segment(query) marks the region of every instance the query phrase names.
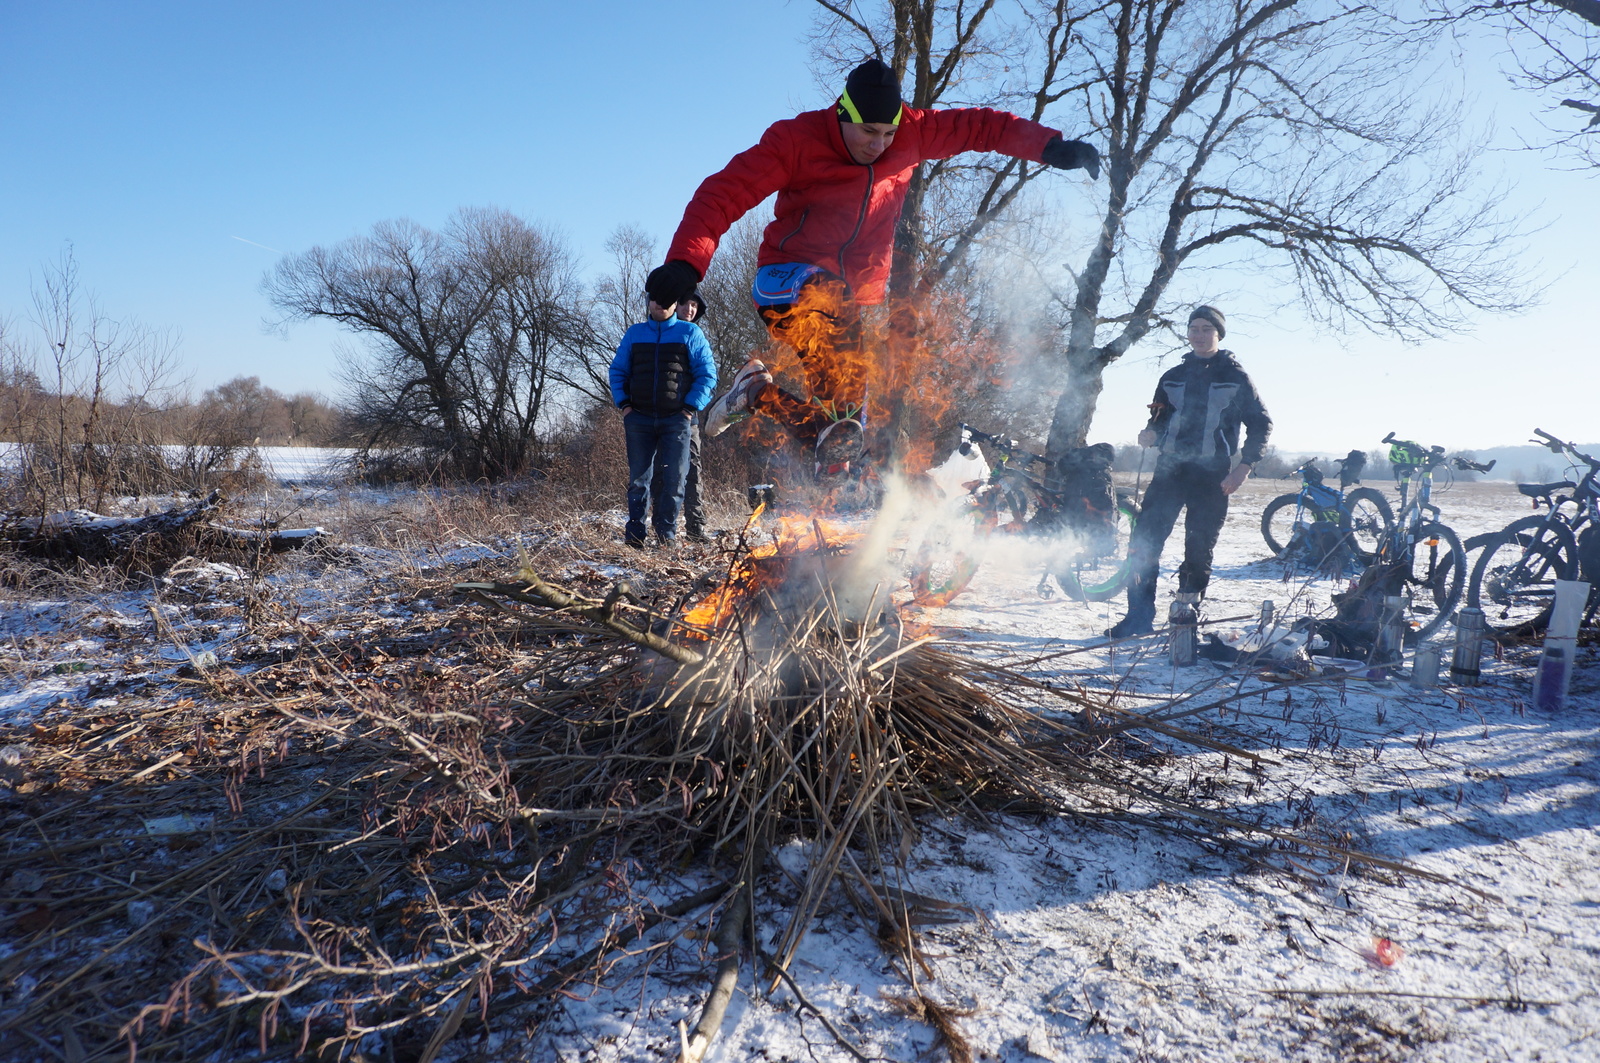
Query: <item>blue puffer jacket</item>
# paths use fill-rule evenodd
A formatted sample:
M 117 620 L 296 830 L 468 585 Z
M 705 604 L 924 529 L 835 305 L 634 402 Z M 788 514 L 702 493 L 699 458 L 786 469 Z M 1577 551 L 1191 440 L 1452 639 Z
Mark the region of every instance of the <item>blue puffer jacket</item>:
M 709 404 L 716 383 L 717 373 L 711 350 L 702 332 L 696 325 L 673 317 L 663 321 L 647 320 L 631 326 L 622 339 L 609 369 L 609 385 L 615 406 L 631 405 L 638 412 L 654 416 L 664 416 L 680 413 L 685 409 L 702 410 Z

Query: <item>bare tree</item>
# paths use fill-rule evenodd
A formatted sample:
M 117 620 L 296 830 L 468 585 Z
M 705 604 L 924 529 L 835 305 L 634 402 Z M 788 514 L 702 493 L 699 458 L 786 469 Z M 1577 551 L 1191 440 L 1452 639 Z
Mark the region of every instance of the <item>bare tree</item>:
M 350 359 L 343 368 L 353 421 L 364 431 L 364 450 L 417 447 L 444 470 L 464 477 L 497 479 L 524 471 L 530 459 L 551 387 L 586 357 L 593 343 L 583 291 L 569 250 L 556 237 L 500 210 L 459 211 L 442 234 L 407 221 L 379 223 L 372 235 L 286 257 L 263 284 L 286 321 L 318 317 L 335 321 L 368 339 L 367 356 Z
M 721 242 L 719 249 L 698 289 L 706 303 L 706 316 L 700 323 L 716 356 L 721 379 L 728 380 L 749 358 L 765 354 L 772 342 L 765 326 L 756 311 L 750 295 L 756 270 L 756 261 L 762 234 L 760 218 L 748 216 L 733 227 Z
M 1031 94 L 1011 86 L 1029 81 L 1031 75 L 1009 76 L 1018 60 L 1032 59 L 1022 27 L 996 12 L 996 0 L 888 0 L 868 5 L 817 0 L 824 11 L 812 40 L 819 76 L 836 83 L 867 54 L 879 55 L 900 75 L 907 102 L 920 109 L 941 106 L 1002 106 L 1032 120 L 1046 123 L 1046 112 L 1080 84 L 1068 79 L 1059 54 L 1083 15 L 1070 12 L 1065 3 L 1055 5 L 1059 22 L 1046 46 L 1042 69 L 1031 77 L 1040 87 Z M 984 229 L 1014 207 L 1024 187 L 1049 169 L 1009 157 L 968 154 L 921 164 L 913 174 L 897 231 L 890 294 L 892 301 L 930 290 L 961 265 Z
M 1588 168 L 1600 168 L 1600 0 L 1496 0 L 1486 3 L 1447 2 L 1436 5 L 1425 24 L 1429 30 L 1462 22 L 1480 23 L 1502 32 L 1506 48 L 1517 66 L 1512 82 L 1549 98 L 1552 110 L 1562 108 L 1588 115 L 1586 120 L 1568 113 L 1552 119 L 1545 125 L 1550 137 L 1531 146 L 1556 148 Z
M 1372 6 L 1293 0 L 1121 0 L 1079 10 L 1060 0 L 1016 0 L 1002 26 L 997 5 L 884 0 L 875 23 L 845 7 L 820 0 L 824 7 L 822 62 L 845 54 L 842 41 L 907 48 L 908 69 L 929 71 L 937 102 L 988 102 L 1066 127 L 1093 124 L 1105 159 L 1105 179 L 1093 187 L 1101 200 L 1078 265 L 1049 290 L 1060 338 L 1040 356 L 1065 370 L 1065 389 L 1051 428 L 1051 453 L 1082 443 L 1100 395 L 1103 371 L 1147 335 L 1181 317 L 1174 297 L 1210 294 L 1196 283 L 1170 292 L 1175 278 L 1198 267 L 1244 267 L 1317 321 L 1415 339 L 1463 328 L 1473 310 L 1506 311 L 1521 305 L 1508 259 L 1509 228 L 1473 193 L 1474 155 L 1443 140 L 1458 124 L 1453 114 L 1419 107 L 1409 82 L 1420 57 L 1399 27 Z M 941 199 L 946 175 L 960 224 L 944 223 L 942 243 L 929 238 L 920 277 L 939 280 L 973 247 L 1038 170 L 1014 162 L 928 172 L 928 200 Z
M 644 319 L 646 307 L 644 291 L 645 278 L 656 262 L 655 240 L 638 225 L 624 224 L 615 228 L 606 240 L 605 249 L 611 257 L 611 272 L 595 283 L 591 308 L 594 336 L 594 351 L 568 383 L 598 403 L 607 405 L 611 402 L 608 373 L 609 365 L 616 346 L 630 326 Z
M 43 344 L 31 344 L 16 335 L 4 340 L 5 374 L 11 399 L 7 430 L 21 445 L 20 483 L 26 508 L 40 514 L 71 506 L 101 508 L 109 496 L 171 486 L 166 458 L 161 448 L 168 427 L 166 410 L 182 391 L 173 363 L 175 336 L 130 320 L 110 318 L 83 287 L 71 250 L 45 271 L 33 294 L 33 323 Z

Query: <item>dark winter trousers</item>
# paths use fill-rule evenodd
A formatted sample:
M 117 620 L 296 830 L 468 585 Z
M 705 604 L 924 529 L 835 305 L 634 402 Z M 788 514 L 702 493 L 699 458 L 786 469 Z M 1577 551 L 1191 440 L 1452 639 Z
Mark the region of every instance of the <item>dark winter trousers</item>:
M 1204 593 L 1208 585 L 1215 546 L 1228 510 L 1228 496 L 1220 489 L 1227 470 L 1214 464 L 1182 462 L 1158 467 L 1144 496 L 1138 521 L 1130 543 L 1130 577 L 1128 585 L 1128 614 L 1150 622 L 1154 620 L 1156 587 L 1161 552 L 1180 512 L 1186 509 L 1184 559 L 1178 570 L 1179 591 Z
M 697 423 L 691 423 L 688 454 L 688 464 L 682 495 L 682 509 L 686 533 L 690 539 L 704 538 L 706 518 L 700 492 L 701 433 Z M 650 489 L 652 497 L 660 497 L 664 494 L 665 484 L 659 467 L 652 480 Z
M 631 410 L 624 418 L 629 474 L 628 503 L 630 513 L 624 534 L 629 543 L 643 544 L 646 534 L 645 518 L 647 507 L 652 509 L 651 522 L 659 541 L 668 542 L 674 539 L 687 469 L 692 423 L 683 413 L 655 416 Z M 652 484 L 658 477 L 660 488 L 652 493 Z

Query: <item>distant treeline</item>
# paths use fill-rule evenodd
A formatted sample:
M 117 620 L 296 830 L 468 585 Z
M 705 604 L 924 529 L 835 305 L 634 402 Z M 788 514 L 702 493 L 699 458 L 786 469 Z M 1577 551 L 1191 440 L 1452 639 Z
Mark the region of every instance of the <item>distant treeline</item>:
M 114 399 L 78 391 L 60 392 L 45 386 L 34 371 L 13 366 L 0 374 L 0 442 L 25 443 L 37 440 L 41 427 L 52 425 L 87 425 L 98 421 L 138 428 L 131 434 L 142 442 L 160 445 L 243 446 L 335 446 L 341 444 L 341 410 L 318 394 L 309 391 L 286 395 L 262 384 L 258 376 L 239 376 L 203 392 L 197 400 L 181 393 L 141 394 Z

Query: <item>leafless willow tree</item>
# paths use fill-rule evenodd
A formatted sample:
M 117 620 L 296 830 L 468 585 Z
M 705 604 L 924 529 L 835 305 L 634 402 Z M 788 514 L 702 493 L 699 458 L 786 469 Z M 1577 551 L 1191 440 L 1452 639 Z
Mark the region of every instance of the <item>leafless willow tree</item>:
M 1271 303 L 1279 293 L 1314 320 L 1414 339 L 1463 328 L 1474 310 L 1507 311 L 1520 305 L 1509 261 L 1511 226 L 1489 210 L 1492 194 L 1475 195 L 1475 154 L 1450 143 L 1458 117 L 1426 99 L 1414 82 L 1423 57 L 1399 24 L 1375 6 L 1314 0 L 1120 0 L 1082 8 L 1059 0 L 891 0 L 869 5 L 817 0 L 824 10 L 816 40 L 818 63 L 827 71 L 873 51 L 892 58 L 917 106 L 988 103 L 1095 140 L 1104 156 L 1105 176 L 1092 187 L 1093 215 L 1079 208 L 1057 253 L 1076 259 L 1045 296 L 1057 310 L 1055 340 L 1040 356 L 1059 368 L 1063 391 L 1050 432 L 1052 453 L 1083 442 L 1101 392 L 1103 371 L 1142 339 L 1183 316 L 1178 303 L 1210 294 L 1202 281 L 1173 285 L 1202 267 L 1232 269 Z M 962 159 L 926 166 L 904 216 L 898 247 L 924 286 L 949 277 L 1041 173 L 1016 160 Z
M 1552 147 L 1588 168 L 1600 168 L 1600 0 L 1494 0 L 1484 3 L 1448 2 L 1436 5 L 1426 24 L 1429 28 L 1461 22 L 1478 23 L 1500 32 L 1517 70 L 1512 76 L 1513 82 L 1547 98 L 1553 113 L 1545 124 L 1547 135 L 1530 142 L 1533 146 Z
M 291 320 L 325 317 L 365 338 L 366 355 L 349 359 L 342 368 L 353 418 L 364 434 L 364 449 L 419 448 L 448 474 L 493 480 L 520 473 L 528 467 L 552 386 L 582 374 L 572 372 L 592 353 L 594 339 L 573 256 L 558 237 L 499 209 L 460 210 L 441 233 L 404 220 L 380 223 L 371 235 L 285 257 L 263 283 L 270 300 Z

